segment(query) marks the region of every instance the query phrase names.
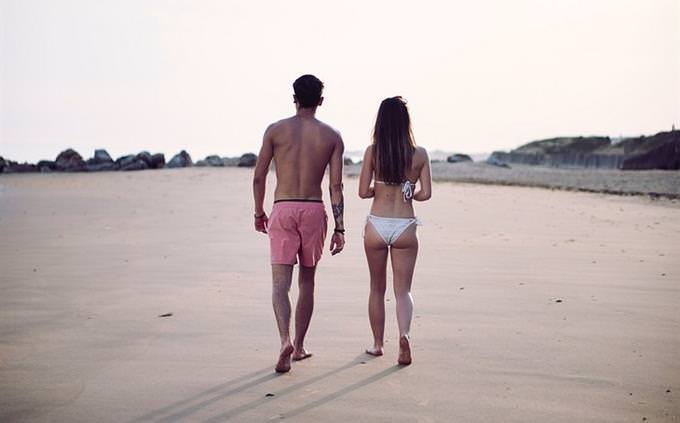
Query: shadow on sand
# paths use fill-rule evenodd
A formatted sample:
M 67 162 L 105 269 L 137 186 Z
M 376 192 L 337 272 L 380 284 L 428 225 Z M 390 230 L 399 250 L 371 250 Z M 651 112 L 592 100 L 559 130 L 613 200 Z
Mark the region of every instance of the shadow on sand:
M 371 360 L 376 357 L 370 357 L 365 354 L 362 354 L 350 362 L 338 368 L 307 380 L 290 386 L 277 391 L 275 397 L 265 397 L 237 407 L 203 421 L 207 423 L 222 422 L 259 406 L 277 399 L 306 386 L 350 368 L 367 360 Z M 280 414 L 279 417 L 284 418 L 295 416 L 334 400 L 350 392 L 375 382 L 401 369 L 401 366 L 394 366 L 380 372 L 316 400 L 285 413 Z
M 281 418 L 287 418 L 295 416 L 332 401 L 340 397 L 353 391 L 376 382 L 381 379 L 402 369 L 404 366 L 395 365 L 380 372 L 355 383 L 354 383 L 316 400 L 287 412 L 281 414 Z
M 210 405 L 258 385 L 274 379 L 281 376 L 272 372 L 271 366 L 261 370 L 247 374 L 216 386 L 190 397 L 149 412 L 129 422 L 134 423 L 153 421 L 158 422 L 169 422 L 184 421 L 194 414 Z M 207 422 L 214 422 L 227 420 L 259 406 L 285 396 L 305 387 L 349 369 L 374 358 L 361 354 L 349 362 L 339 367 L 276 391 L 273 397 L 262 397 L 231 409 L 205 420 Z M 352 384 L 333 393 L 283 414 L 282 418 L 297 415 L 331 401 L 354 390 L 362 387 L 381 379 L 398 370 L 398 365 L 372 376 Z
M 267 365 L 267 367 L 257 371 L 249 373 L 221 384 L 215 386 L 186 399 L 178 401 L 166 406 L 149 412 L 139 417 L 129 421 L 128 423 L 138 423 L 151 421 L 157 419 L 162 420 L 162 416 L 169 413 L 176 413 L 178 409 L 181 409 L 191 403 L 202 398 L 219 392 L 232 386 L 237 385 L 250 379 L 262 375 L 262 376 L 248 383 L 218 394 L 222 397 L 226 397 L 240 392 L 248 388 L 272 379 L 277 376 L 271 373 L 272 367 Z

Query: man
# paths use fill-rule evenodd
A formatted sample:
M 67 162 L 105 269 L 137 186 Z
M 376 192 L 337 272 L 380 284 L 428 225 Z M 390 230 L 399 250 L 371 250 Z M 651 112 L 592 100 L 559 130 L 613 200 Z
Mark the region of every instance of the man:
M 292 117 L 274 123 L 266 129 L 254 172 L 253 187 L 255 206 L 255 230 L 269 234 L 273 284 L 272 301 L 281 341 L 281 349 L 275 369 L 279 373 L 289 372 L 292 360 L 298 361 L 312 356 L 304 347 L 304 338 L 310 323 L 314 302 L 314 282 L 316 266 L 321 256 L 327 228 L 327 218 L 322 199 L 321 182 L 329 165 L 330 196 L 335 226 L 330 245 L 331 255 L 341 252 L 345 244 L 343 217 L 344 202 L 342 190 L 343 142 L 339 133 L 328 125 L 315 118 L 316 108 L 322 104 L 323 83 L 313 75 L 303 75 L 293 83 L 296 114 Z M 263 207 L 266 179 L 272 158 L 275 164 L 277 182 L 274 203 L 270 218 L 266 214 Z M 299 258 L 299 293 L 295 315 L 295 337 L 291 344 L 290 329 L 291 305 L 289 295 L 293 269 Z

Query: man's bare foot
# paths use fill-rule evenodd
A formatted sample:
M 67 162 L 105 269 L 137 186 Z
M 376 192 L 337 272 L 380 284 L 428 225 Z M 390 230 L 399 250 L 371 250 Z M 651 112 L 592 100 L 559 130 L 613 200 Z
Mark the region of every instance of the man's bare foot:
M 291 344 L 287 344 L 281 349 L 278 361 L 274 370 L 279 373 L 285 373 L 289 371 L 291 367 L 291 355 L 294 349 Z
M 308 352 L 305 348 L 300 348 L 302 349 L 296 349 L 293 354 L 292 356 L 292 360 L 295 361 L 300 361 L 313 356 L 312 355 L 312 354 Z
M 373 356 L 382 356 L 383 354 L 383 348 L 381 347 L 373 347 L 365 350 L 366 353 Z
M 409 338 L 408 334 L 400 337 L 399 344 L 399 349 L 398 364 L 403 365 L 410 365 L 412 361 Z

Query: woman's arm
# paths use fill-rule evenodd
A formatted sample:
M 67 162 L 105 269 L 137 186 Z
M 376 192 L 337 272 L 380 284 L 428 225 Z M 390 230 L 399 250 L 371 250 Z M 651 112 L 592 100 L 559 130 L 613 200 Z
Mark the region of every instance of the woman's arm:
M 373 197 L 375 193 L 374 188 L 370 186 L 373 176 L 373 159 L 372 157 L 373 147 L 372 145 L 366 148 L 363 160 L 359 183 L 359 197 L 363 199 L 369 198 Z
M 420 189 L 414 193 L 413 199 L 417 201 L 425 201 L 431 199 L 431 191 L 432 181 L 430 164 L 430 160 L 426 150 L 421 148 L 423 153 L 424 153 L 425 159 L 424 163 L 420 171 L 419 179 L 420 183 Z

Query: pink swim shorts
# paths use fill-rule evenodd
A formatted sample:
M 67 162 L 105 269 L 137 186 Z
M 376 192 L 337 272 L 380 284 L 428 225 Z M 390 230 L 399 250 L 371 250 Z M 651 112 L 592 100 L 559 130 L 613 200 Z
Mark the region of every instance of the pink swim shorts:
M 321 257 L 327 230 L 327 216 L 323 202 L 291 201 L 279 201 L 274 204 L 268 222 L 267 229 L 270 241 L 271 263 L 278 264 L 295 265 L 299 256 L 299 264 L 306 267 L 312 267 L 316 265 Z

